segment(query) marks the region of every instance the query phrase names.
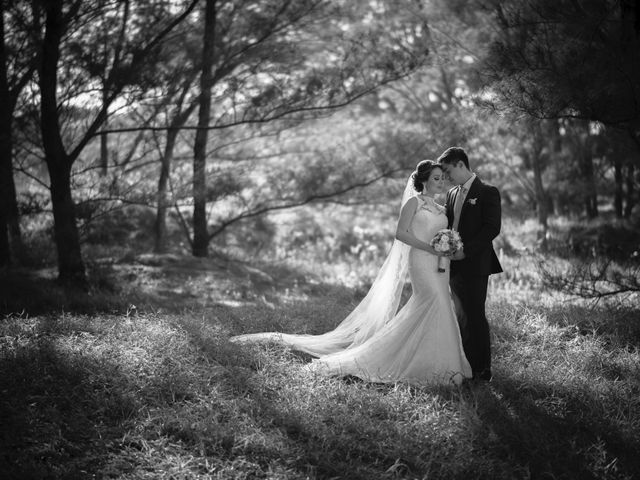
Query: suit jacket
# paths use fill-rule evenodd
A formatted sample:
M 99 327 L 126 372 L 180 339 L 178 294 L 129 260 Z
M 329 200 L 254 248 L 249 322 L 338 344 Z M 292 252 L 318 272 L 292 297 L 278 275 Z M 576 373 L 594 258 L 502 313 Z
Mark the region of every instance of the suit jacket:
M 451 262 L 451 268 L 452 274 L 461 273 L 471 275 L 489 275 L 503 271 L 493 247 L 492 241 L 501 231 L 501 212 L 500 193 L 496 187 L 486 184 L 476 177 L 469 189 L 461 211 L 458 228 L 464 247 L 465 259 Z M 447 194 L 446 201 L 446 212 L 450 229 L 453 225 L 454 207 L 459 188 L 454 186 Z

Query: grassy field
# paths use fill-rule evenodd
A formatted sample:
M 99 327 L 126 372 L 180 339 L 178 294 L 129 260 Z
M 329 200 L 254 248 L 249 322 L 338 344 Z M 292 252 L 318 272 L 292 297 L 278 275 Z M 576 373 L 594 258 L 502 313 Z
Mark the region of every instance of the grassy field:
M 488 308 L 492 325 L 495 379 L 489 384 L 466 384 L 461 387 L 418 388 L 403 384 L 382 386 L 354 380 L 316 377 L 301 370 L 308 358 L 277 346 L 237 346 L 226 341 L 232 334 L 269 330 L 316 333 L 330 329 L 350 311 L 364 292 L 362 288 L 348 288 L 295 265 L 251 265 L 223 258 L 205 259 L 146 256 L 126 264 L 92 266 L 94 282 L 90 293 L 64 291 L 50 279 L 54 272 L 2 271 L 0 283 L 0 479 L 256 479 L 631 479 L 640 477 L 640 310 L 632 306 L 588 305 L 542 290 L 526 257 L 505 258 L 509 273 L 493 279 Z

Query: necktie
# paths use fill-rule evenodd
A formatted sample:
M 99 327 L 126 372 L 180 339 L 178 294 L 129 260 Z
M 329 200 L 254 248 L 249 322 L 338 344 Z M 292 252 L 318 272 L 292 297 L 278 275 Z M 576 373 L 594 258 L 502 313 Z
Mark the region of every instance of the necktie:
M 458 192 L 456 197 L 456 201 L 454 207 L 454 214 L 453 229 L 457 231 L 461 212 L 468 189 L 464 187 L 461 187 Z

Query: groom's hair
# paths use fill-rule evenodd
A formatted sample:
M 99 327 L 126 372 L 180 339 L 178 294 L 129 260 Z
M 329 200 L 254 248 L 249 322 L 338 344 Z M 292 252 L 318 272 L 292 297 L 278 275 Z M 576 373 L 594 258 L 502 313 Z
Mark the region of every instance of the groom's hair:
M 462 161 L 469 170 L 469 162 L 468 157 L 466 153 L 463 148 L 459 147 L 451 147 L 444 151 L 436 161 L 441 164 L 455 165 L 458 161 Z

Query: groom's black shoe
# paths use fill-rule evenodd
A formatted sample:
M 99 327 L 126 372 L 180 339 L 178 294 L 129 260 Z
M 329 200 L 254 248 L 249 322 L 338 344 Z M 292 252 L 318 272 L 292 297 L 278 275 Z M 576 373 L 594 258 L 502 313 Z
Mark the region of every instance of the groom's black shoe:
M 473 380 L 489 382 L 492 380 L 492 374 L 490 369 L 485 369 L 481 371 L 473 372 L 473 377 L 472 375 Z

